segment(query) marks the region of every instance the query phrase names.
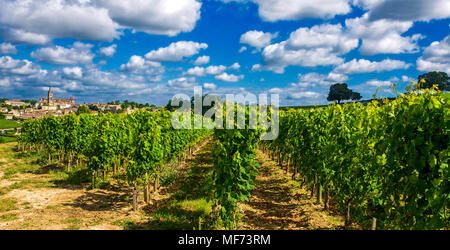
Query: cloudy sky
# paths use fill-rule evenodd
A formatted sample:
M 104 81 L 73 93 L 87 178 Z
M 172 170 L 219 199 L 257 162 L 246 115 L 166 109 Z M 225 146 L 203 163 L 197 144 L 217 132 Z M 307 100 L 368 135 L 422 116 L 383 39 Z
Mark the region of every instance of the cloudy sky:
M 401 90 L 419 75 L 429 71 L 443 71 L 450 74 L 450 0 L 202 0 L 24 0 L 18 1 L 0 0 L 0 97 L 24 99 L 35 99 L 45 95 L 49 85 L 53 87 L 55 97 L 75 97 L 78 103 L 130 100 L 163 106 L 174 94 L 182 93 L 193 96 L 193 86 L 203 86 L 203 92 L 223 94 L 234 93 L 271 93 L 281 95 L 281 105 L 325 104 L 330 84 L 345 81 L 352 89 L 360 92 L 364 98 L 370 98 L 380 88 L 396 82 Z M 390 95 L 382 91 L 380 95 Z

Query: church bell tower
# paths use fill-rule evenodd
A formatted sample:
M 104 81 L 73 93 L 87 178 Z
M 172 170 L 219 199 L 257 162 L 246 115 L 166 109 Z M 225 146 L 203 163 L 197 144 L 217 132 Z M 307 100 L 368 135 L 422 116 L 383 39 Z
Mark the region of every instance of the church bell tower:
M 53 93 L 51 87 L 49 87 L 48 96 L 48 104 L 51 105 L 52 105 L 53 101 Z

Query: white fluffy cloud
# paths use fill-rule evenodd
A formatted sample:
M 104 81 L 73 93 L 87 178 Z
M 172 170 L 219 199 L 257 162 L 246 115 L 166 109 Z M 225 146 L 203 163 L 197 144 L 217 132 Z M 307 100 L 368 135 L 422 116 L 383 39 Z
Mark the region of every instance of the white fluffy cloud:
M 379 1 L 371 6 L 370 15 L 370 20 L 389 19 L 393 20 L 414 21 L 428 21 L 434 19 L 442 19 L 450 17 L 450 1 L 446 0 L 385 0 L 383 1 Z
M 413 22 L 409 21 L 405 21 L 387 20 L 385 19 L 373 21 L 369 21 L 367 12 L 363 17 L 351 19 L 347 19 L 345 22 L 350 34 L 362 39 L 362 44 L 360 48 L 360 52 L 365 55 L 372 55 L 384 53 L 398 54 L 405 53 L 415 53 L 419 51 L 419 47 L 416 42 L 423 37 L 419 34 L 411 36 L 402 36 L 402 34 L 409 30 L 413 26 Z
M 284 73 L 284 68 L 291 65 L 296 66 L 304 66 L 308 67 L 334 65 L 342 63 L 344 61 L 340 56 L 349 52 L 357 47 L 359 43 L 358 39 L 345 33 L 344 28 L 339 24 L 335 25 L 326 24 L 305 28 L 301 28 L 291 33 L 288 40 L 265 47 L 262 53 L 262 60 L 263 62 L 261 66 L 257 66 L 253 70 L 264 69 L 273 71 L 276 73 Z
M 386 87 L 393 83 L 390 81 L 382 81 L 374 79 L 372 80 L 370 80 L 366 82 L 366 85 L 380 87 Z
M 417 61 L 417 70 L 422 71 L 441 71 L 450 74 L 450 36 L 446 36 L 442 41 L 436 41 L 432 43 L 424 50 L 423 54 Z
M 11 27 L 15 30 L 21 30 L 24 32 L 46 35 L 52 37 L 68 37 L 77 39 L 98 40 L 111 40 L 118 37 L 119 34 L 117 30 L 119 26 L 109 17 L 107 9 L 94 6 L 90 1 L 48 0 L 24 1 L 14 1 L 0 0 L 1 7 L 0 12 L 0 24 L 6 26 Z
M 280 94 L 284 92 L 284 89 L 280 88 L 272 88 L 268 90 L 269 93 L 276 94 Z
M 385 1 L 383 0 L 352 0 L 352 4 L 356 6 L 360 7 L 367 10 L 372 8 L 378 4 L 379 4 Z
M 18 60 L 14 59 L 9 56 L 2 56 L 4 57 L 0 57 L 0 72 L 6 75 L 12 74 L 23 75 L 28 75 L 40 72 L 40 66 L 37 65 L 28 60 Z
M 313 1 L 299 0 L 248 0 L 258 5 L 259 9 L 259 16 L 265 21 L 275 22 L 281 20 L 297 20 L 307 18 L 318 18 L 327 19 L 332 18 L 337 15 L 342 15 L 347 14 L 352 10 L 348 0 L 317 0 Z M 240 2 L 246 2 L 242 0 L 221 0 L 224 2 L 229 2 L 233 1 Z
M 304 74 L 299 74 L 298 77 L 298 82 L 296 83 L 291 83 L 290 86 L 293 87 L 305 88 L 310 87 L 314 87 L 318 85 L 321 86 L 328 86 L 335 83 L 339 82 L 343 82 L 349 79 L 348 78 L 347 76 L 342 74 L 329 73 L 328 75 L 321 74 L 314 72 L 310 73 Z
M 146 60 L 140 56 L 134 55 L 131 58 L 130 56 L 129 62 L 126 64 L 122 64 L 120 68 L 123 71 L 129 71 L 131 72 L 144 69 L 147 67 L 146 64 Z
M 21 75 L 29 75 L 34 74 L 40 72 L 40 67 L 27 60 L 23 60 L 23 61 L 22 65 L 18 67 L 11 70 L 11 73 Z
M 94 55 L 91 51 L 92 45 L 79 42 L 75 42 L 71 48 L 65 48 L 60 46 L 41 48 L 31 53 L 31 57 L 36 59 L 36 60 L 52 64 L 62 65 L 66 65 L 83 64 L 91 63 Z
M 8 78 L 3 78 L 5 79 L 0 79 L 0 87 L 7 87 L 11 84 L 10 83 Z
M 345 32 L 343 28 L 340 24 L 335 25 L 327 24 L 315 26 L 311 28 L 300 28 L 295 31 L 291 33 L 289 38 L 287 41 L 287 46 L 292 49 L 306 49 L 325 48 L 330 49 L 330 53 L 341 54 L 345 54 L 354 49 L 359 45 L 358 39 Z
M 201 56 L 197 58 L 194 62 L 195 65 L 199 65 L 208 64 L 210 61 L 210 57 L 208 56 Z
M 321 94 L 316 92 L 310 91 L 303 91 L 299 92 L 291 93 L 289 96 L 294 99 L 312 98 L 320 98 L 321 96 Z
M 330 72 L 327 77 L 326 80 L 330 81 L 339 82 L 343 82 L 348 80 L 348 76 L 347 75 L 333 72 Z
M 220 66 L 210 66 L 205 69 L 205 73 L 209 75 L 215 75 L 220 74 L 224 72 L 225 69 L 226 71 L 226 67 L 222 65 L 218 65 Z
M 235 62 L 237 63 L 235 63 L 229 67 L 229 69 L 236 70 L 240 69 L 240 67 L 241 67 L 239 63 Z
M 113 45 L 106 47 L 104 47 L 100 48 L 100 54 L 106 57 L 111 57 L 115 54 L 117 46 L 118 45 L 114 44 Z
M 17 50 L 15 46 L 9 43 L 1 43 L 0 46 L 0 54 L 13 54 L 17 53 Z
M 3 81 L 2 87 L 11 87 L 15 88 L 19 85 L 16 84 L 17 81 L 25 81 L 31 84 L 47 76 L 49 71 L 45 70 L 42 70 L 40 66 L 33 63 L 33 62 L 26 60 L 14 59 L 9 56 L 0 57 L 0 77 Z
M 1 27 L 1 24 L 0 27 L 0 37 L 4 39 L 5 40 L 14 42 L 31 44 L 42 45 L 47 44 L 50 40 L 50 38 L 46 35 L 29 32 L 19 29 L 13 29 L 5 27 Z
M 121 35 L 123 29 L 127 28 L 152 34 L 174 36 L 182 32 L 189 32 L 194 28 L 200 17 L 201 2 L 195 0 L 149 0 L 145 1 L 137 0 L 122 1 L 118 0 L 37 0 L 33 1 L 5 0 L 0 0 L 0 29 L 4 30 L 2 37 L 7 40 L 37 44 L 44 44 L 51 38 L 72 38 L 77 39 L 111 41 Z
M 78 67 L 67 67 L 63 68 L 63 74 L 67 77 L 71 78 L 80 79 L 82 78 L 83 74 L 82 68 Z
M 157 80 L 161 78 L 160 73 L 161 75 L 164 71 L 163 67 L 162 67 L 161 63 L 148 60 L 142 57 L 137 55 L 133 55 L 126 64 L 122 64 L 119 69 L 123 72 L 127 72 L 129 73 L 140 74 L 145 75 L 156 76 L 156 78 L 153 77 L 151 81 L 153 81 Z
M 212 90 L 216 89 L 218 87 L 213 83 L 204 83 L 203 86 L 203 88 L 207 89 Z
M 181 41 L 172 43 L 167 47 L 160 48 L 156 50 L 151 51 L 144 56 L 148 59 L 155 61 L 176 62 L 180 62 L 184 60 L 184 58 L 188 58 L 199 53 L 200 50 L 208 48 L 208 45 L 205 43 L 200 43 L 189 41 Z
M 202 67 L 197 67 L 199 66 L 192 68 L 191 68 L 186 71 L 185 74 L 190 75 L 201 76 L 205 76 L 206 74 L 206 68 Z
M 209 66 L 205 68 L 206 67 L 196 67 L 188 69 L 185 74 L 190 75 L 198 76 L 215 75 L 222 74 L 227 68 L 226 66 L 220 65 L 218 66 Z
M 197 22 L 200 18 L 200 13 L 201 3 L 196 0 L 148 0 L 144 1 L 140 0 L 97 0 L 97 5 L 107 9 L 110 16 L 114 21 L 123 26 L 131 28 L 151 34 L 157 34 L 174 36 L 182 32 L 189 32 L 193 30 Z
M 404 62 L 403 61 L 387 59 L 379 62 L 373 62 L 368 60 L 362 59 L 358 60 L 355 59 L 340 65 L 335 68 L 334 72 L 338 73 L 347 74 L 354 74 L 361 73 L 378 72 L 389 71 L 399 69 L 408 69 L 411 65 Z
M 342 63 L 343 59 L 332 53 L 330 48 L 302 49 L 295 50 L 289 49 L 286 45 L 286 41 L 268 46 L 263 50 L 262 55 L 263 64 L 261 65 L 257 64 L 253 66 L 252 70 L 256 71 L 262 69 L 269 70 L 280 74 L 284 73 L 284 69 L 288 66 L 303 66 L 308 67 L 321 66 L 334 65 Z
M 442 19 L 450 17 L 450 2 L 447 0 L 357 0 L 318 0 L 314 1 L 300 0 L 221 0 L 224 2 L 253 2 L 259 6 L 259 14 L 262 19 L 266 21 L 293 20 L 297 20 L 307 18 L 318 18 L 327 19 L 335 17 L 337 15 L 342 15 L 349 14 L 352 9 L 350 4 L 357 6 L 369 11 L 371 20 L 389 19 L 393 20 L 414 21 L 428 21 L 434 19 Z
M 441 42 L 437 41 L 433 42 L 430 46 L 425 49 L 423 53 L 423 57 L 424 59 L 438 62 L 449 62 L 450 60 L 450 36 L 446 36 Z
M 267 46 L 271 43 L 271 41 L 273 38 L 277 37 L 277 34 L 273 34 L 268 32 L 265 32 L 253 30 L 245 33 L 240 37 L 240 43 L 247 44 L 258 49 L 259 50 Z M 244 52 L 242 51 L 241 51 L 239 52 Z
M 261 71 L 263 67 L 261 64 L 254 64 L 252 67 L 251 71 L 256 72 L 257 71 Z
M 414 81 L 416 80 L 408 76 L 404 75 L 403 75 L 401 79 L 403 83 L 404 82 L 409 82 Z
M 20 64 L 21 60 L 16 60 L 9 56 L 2 56 L 4 57 L 0 57 L 0 69 L 10 69 L 15 68 Z
M 215 76 L 215 79 L 228 82 L 237 82 L 245 77 L 242 75 L 240 75 L 228 74 L 225 72 L 223 73 Z
M 417 69 L 420 71 L 425 72 L 436 71 L 445 72 L 448 74 L 450 74 L 450 64 L 448 63 L 443 63 L 428 61 L 421 58 L 420 57 L 417 61 Z
M 174 79 L 168 81 L 168 85 L 169 87 L 178 88 L 189 88 L 199 84 L 198 83 L 194 77 L 183 77 Z

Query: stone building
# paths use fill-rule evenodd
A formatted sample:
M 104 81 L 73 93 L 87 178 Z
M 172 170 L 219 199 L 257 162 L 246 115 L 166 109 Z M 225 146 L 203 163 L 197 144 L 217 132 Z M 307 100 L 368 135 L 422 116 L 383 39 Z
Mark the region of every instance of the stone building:
M 31 104 L 23 102 L 22 101 L 13 99 L 14 100 L 9 100 L 5 101 L 5 104 L 18 107 L 24 106 L 28 106 Z
M 68 99 L 60 98 L 54 98 L 52 88 L 50 87 L 48 92 L 48 96 L 40 98 L 40 101 L 36 103 L 35 107 L 42 107 L 42 109 L 47 110 L 55 110 L 72 108 L 72 106 L 76 104 L 75 100 L 72 96 Z

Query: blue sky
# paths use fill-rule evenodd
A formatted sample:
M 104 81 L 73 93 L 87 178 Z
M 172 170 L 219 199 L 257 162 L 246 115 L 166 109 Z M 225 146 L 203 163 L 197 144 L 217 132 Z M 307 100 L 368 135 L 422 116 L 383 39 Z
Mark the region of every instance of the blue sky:
M 390 83 L 397 83 L 400 91 L 419 75 L 431 71 L 443 71 L 450 74 L 450 0 L 317 0 L 313 1 L 299 0 L 129 0 L 46 0 L 22 1 L 0 0 L 0 97 L 20 99 L 35 99 L 45 96 L 48 86 L 52 86 L 56 97 L 74 97 L 80 103 L 132 100 L 137 102 L 163 105 L 175 94 L 183 93 L 192 96 L 194 86 L 203 86 L 203 91 L 216 94 L 263 93 L 280 94 L 280 105 L 300 105 L 325 104 L 329 86 L 334 83 L 344 82 L 368 99 L 381 87 L 378 96 L 393 95 L 385 90 Z

